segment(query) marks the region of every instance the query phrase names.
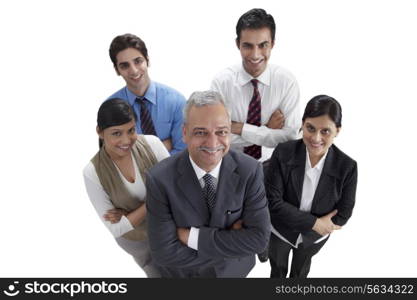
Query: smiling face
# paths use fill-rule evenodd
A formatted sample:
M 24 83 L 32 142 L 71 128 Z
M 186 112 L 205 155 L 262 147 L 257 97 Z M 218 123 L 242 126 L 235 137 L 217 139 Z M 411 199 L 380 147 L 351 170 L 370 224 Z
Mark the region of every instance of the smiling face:
M 240 40 L 236 42 L 241 54 L 243 66 L 246 72 L 255 78 L 259 76 L 266 68 L 272 49 L 274 45 L 274 41 L 272 41 L 270 28 L 265 27 L 258 29 L 246 29 L 241 31 Z
M 105 150 L 110 157 L 114 160 L 122 159 L 123 158 L 130 154 L 130 152 L 137 138 L 135 127 L 135 121 L 133 120 L 129 122 L 121 125 L 109 127 L 103 130 L 98 130 L 98 134 L 101 139 L 103 139 Z
M 307 147 L 312 165 L 320 160 L 332 144 L 334 139 L 339 132 L 341 128 L 337 128 L 334 122 L 330 119 L 328 115 L 324 115 L 317 117 L 311 118 L 307 118 L 304 120 L 302 129 L 303 131 L 303 141 L 306 146 Z
M 150 79 L 148 73 L 148 65 L 147 58 L 145 58 L 141 52 L 136 49 L 132 48 L 128 48 L 121 51 L 116 55 L 117 64 L 116 65 L 116 71 L 118 75 L 122 76 L 126 83 L 128 88 L 134 93 L 139 96 L 143 96 L 150 83 Z
M 183 128 L 183 138 L 187 146 L 188 151 L 192 159 L 199 167 L 207 172 L 209 172 L 216 167 L 224 155 L 229 151 L 230 143 L 230 121 L 225 107 L 221 104 L 215 104 L 217 105 L 194 106 L 190 108 L 187 118 L 187 122 Z

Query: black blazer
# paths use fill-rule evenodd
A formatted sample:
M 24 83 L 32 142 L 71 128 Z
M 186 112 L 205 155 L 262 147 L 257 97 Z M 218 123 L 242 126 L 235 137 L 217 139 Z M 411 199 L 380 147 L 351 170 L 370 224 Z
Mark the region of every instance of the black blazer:
M 301 138 L 300 139 L 279 144 L 274 151 L 268 168 L 265 175 L 265 187 L 270 209 L 271 222 L 275 229 L 294 245 L 300 232 L 303 236 L 303 240 L 314 241 L 321 236 L 312 230 L 317 218 L 325 215 L 337 208 L 338 214 L 332 218 L 333 223 L 343 226 L 351 216 L 355 201 L 357 181 L 357 163 L 334 145 L 329 148 L 319 182 L 314 196 L 310 214 L 299 210 L 301 200 L 306 160 L 306 147 Z

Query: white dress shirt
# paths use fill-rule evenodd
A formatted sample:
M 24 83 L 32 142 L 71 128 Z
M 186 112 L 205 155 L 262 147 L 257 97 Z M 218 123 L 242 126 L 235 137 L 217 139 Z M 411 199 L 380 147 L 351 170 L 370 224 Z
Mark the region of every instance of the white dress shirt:
M 198 250 L 198 246 L 199 228 L 191 227 L 188 240 L 187 246 L 195 250 Z M 204 182 L 203 176 L 207 174 L 207 172 L 199 167 L 192 159 L 190 156 L 189 158 L 192 166 L 196 174 L 198 180 L 202 189 L 203 189 L 205 185 L 205 180 Z M 217 186 L 219 175 L 222 159 L 218 164 L 213 170 L 208 173 L 209 174 L 214 177 L 214 183 L 215 187 L 214 187 L 217 191 Z
M 115 208 L 108 195 L 103 188 L 98 177 L 93 163 L 90 161 L 84 169 L 83 174 L 85 184 L 88 196 L 96 211 L 102 221 L 116 239 L 134 228 L 126 216 L 122 216 L 119 222 L 113 224 L 105 220 L 103 216 L 109 210 Z M 144 183 L 136 163 L 134 163 L 135 173 L 135 181 L 132 183 L 125 179 L 115 163 L 115 165 L 124 184 L 131 195 L 145 200 L 146 190 Z M 157 161 L 160 161 L 169 156 L 169 153 L 157 136 L 149 135 L 143 135 L 156 157 Z M 134 161 L 133 154 L 132 155 L 133 162 Z
M 306 212 L 310 212 L 315 193 L 322 171 L 327 153 L 327 151 L 325 154 L 315 166 L 311 168 L 311 164 L 308 151 L 307 149 L 306 154 L 306 161 L 304 177 L 302 192 L 301 200 L 299 210 Z M 295 245 L 290 242 L 284 237 L 274 228 L 272 226 L 272 232 L 281 239 L 292 246 L 298 249 L 298 245 L 302 242 L 302 236 L 303 235 L 299 234 Z M 315 245 L 316 244 L 328 237 L 328 234 L 315 241 Z
M 256 78 L 259 81 L 258 88 L 261 98 L 261 126 L 246 124 L 249 104 L 252 98 L 254 89 L 251 81 L 253 77 L 245 71 L 241 64 L 227 68 L 220 73 L 212 80 L 211 89 L 219 92 L 225 100 L 227 106 L 231 113 L 232 121 L 244 123 L 241 135 L 231 134 L 231 147 L 238 150 L 243 151 L 244 147 L 254 144 L 262 146 L 262 156 L 260 162 L 270 158 L 274 149 L 279 143 L 298 138 L 298 133 L 301 126 L 300 104 L 299 97 L 299 87 L 293 75 L 285 69 L 279 66 L 268 64 L 264 72 Z M 285 118 L 285 126 L 281 129 L 271 129 L 266 126 L 273 112 L 280 108 Z

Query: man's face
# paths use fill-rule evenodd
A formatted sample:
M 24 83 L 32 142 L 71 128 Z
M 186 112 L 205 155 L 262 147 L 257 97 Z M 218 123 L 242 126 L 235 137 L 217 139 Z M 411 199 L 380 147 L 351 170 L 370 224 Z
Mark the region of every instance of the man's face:
M 258 29 L 246 29 L 241 31 L 240 40 L 237 44 L 238 49 L 239 48 L 242 58 L 243 66 L 246 72 L 255 78 L 261 75 L 266 68 L 272 49 L 274 45 L 274 41 L 272 41 L 270 29 L 266 27 Z
M 136 49 L 132 48 L 128 48 L 121 51 L 116 55 L 116 71 L 118 75 L 122 76 L 126 83 L 129 89 L 134 92 L 142 89 L 148 86 L 150 81 L 148 73 L 148 64 L 146 59 L 141 52 Z
M 217 104 L 198 107 L 194 106 L 189 110 L 186 123 L 183 128 L 183 139 L 187 146 L 190 155 L 193 161 L 201 168 L 208 172 L 209 172 L 216 167 L 224 155 L 229 151 L 230 145 L 230 121 L 225 107 L 221 104 Z

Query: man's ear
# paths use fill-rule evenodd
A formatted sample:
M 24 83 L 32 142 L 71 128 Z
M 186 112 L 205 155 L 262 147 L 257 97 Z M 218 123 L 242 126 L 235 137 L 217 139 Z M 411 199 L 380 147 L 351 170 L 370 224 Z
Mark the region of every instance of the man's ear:
M 117 75 L 120 76 L 120 74 L 117 68 L 118 67 L 114 65 L 114 68 Z
M 186 142 L 186 128 L 185 123 L 182 127 L 182 139 L 185 144 Z
M 236 38 L 235 42 L 238 49 L 240 50 L 240 42 L 238 38 Z

